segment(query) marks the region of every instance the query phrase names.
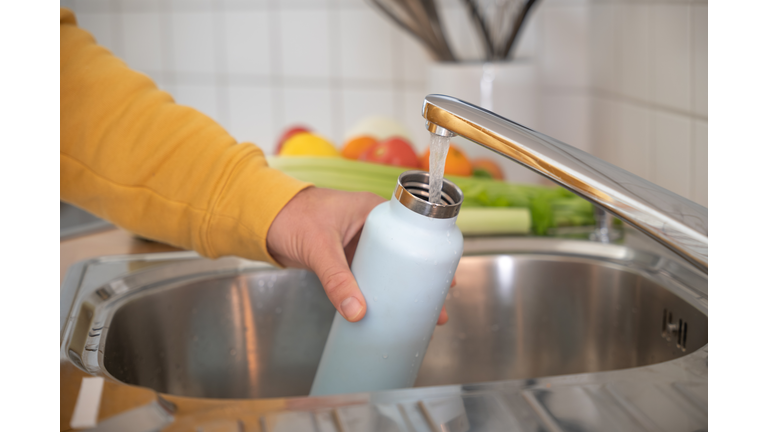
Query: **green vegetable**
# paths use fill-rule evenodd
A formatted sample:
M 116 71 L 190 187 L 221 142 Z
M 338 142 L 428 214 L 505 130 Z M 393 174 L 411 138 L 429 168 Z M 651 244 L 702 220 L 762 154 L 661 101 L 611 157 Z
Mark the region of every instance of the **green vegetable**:
M 525 234 L 531 231 L 531 214 L 528 208 L 489 208 L 475 207 L 461 208 L 457 220 L 457 225 L 464 235 L 499 234 Z
M 465 234 L 508 233 L 525 233 L 531 231 L 538 235 L 546 235 L 551 228 L 594 224 L 591 204 L 566 189 L 526 184 L 513 184 L 488 178 L 445 176 L 464 192 L 464 203 L 457 223 Z M 273 156 L 268 158 L 269 165 L 303 181 L 311 182 L 320 187 L 351 191 L 368 191 L 389 199 L 392 195 L 399 176 L 406 168 L 328 157 L 283 157 Z
M 492 179 L 493 175 L 487 170 L 483 168 L 473 168 L 472 176 L 478 178 L 485 178 Z

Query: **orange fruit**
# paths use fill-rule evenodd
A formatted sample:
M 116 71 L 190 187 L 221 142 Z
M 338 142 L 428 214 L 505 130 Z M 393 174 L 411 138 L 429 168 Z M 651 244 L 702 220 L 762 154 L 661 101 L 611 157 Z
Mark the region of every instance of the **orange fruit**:
M 341 155 L 345 158 L 356 160 L 368 149 L 377 143 L 377 140 L 373 137 L 365 135 L 354 137 L 348 140 L 341 151 Z
M 490 159 L 486 158 L 479 158 L 472 161 L 473 172 L 474 176 L 478 174 L 474 172 L 480 170 L 487 172 L 493 179 L 501 180 L 505 179 L 504 178 L 503 172 L 500 166 L 494 161 Z
M 473 171 L 471 162 L 463 152 L 458 147 L 452 144 L 449 147 L 448 153 L 446 159 L 444 172 L 446 175 L 471 176 Z M 430 152 L 428 148 L 421 158 L 421 168 L 424 170 L 429 171 L 429 158 Z

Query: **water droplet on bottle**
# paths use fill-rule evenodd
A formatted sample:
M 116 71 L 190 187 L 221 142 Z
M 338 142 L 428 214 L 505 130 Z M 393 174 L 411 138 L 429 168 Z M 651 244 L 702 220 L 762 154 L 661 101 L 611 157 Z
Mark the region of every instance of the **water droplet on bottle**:
M 376 296 L 374 296 L 374 301 L 378 302 L 376 301 L 378 301 L 378 297 Z
M 277 307 L 275 311 L 278 315 L 279 314 L 282 312 L 282 308 L 278 307 L 278 309 Z
M 388 355 L 387 354 L 383 354 L 382 357 L 382 358 L 387 359 L 388 357 Z
M 235 356 L 237 353 L 237 351 L 233 348 L 232 350 L 231 348 L 229 352 L 231 356 Z
M 417 358 L 419 357 L 419 353 L 417 352 L 415 355 L 416 359 Z
M 191 312 L 192 314 L 196 314 L 198 312 L 196 308 L 193 308 Z
M 414 303 L 418 303 L 418 299 L 415 299 Z
M 193 335 L 192 338 L 193 341 L 196 342 L 198 341 L 198 337 L 197 335 Z

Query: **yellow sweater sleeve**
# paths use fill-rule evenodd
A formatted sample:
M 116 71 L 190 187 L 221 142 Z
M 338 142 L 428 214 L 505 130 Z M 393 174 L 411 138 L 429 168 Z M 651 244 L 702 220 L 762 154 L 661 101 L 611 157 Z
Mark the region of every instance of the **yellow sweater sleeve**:
M 89 33 L 77 27 L 74 15 L 67 9 L 60 9 L 60 157 L 61 198 L 142 236 L 187 249 L 192 249 L 207 257 L 233 255 L 275 263 L 266 248 L 266 236 L 273 219 L 294 195 L 309 185 L 268 167 L 262 151 L 253 144 L 239 144 L 215 121 L 191 108 L 175 104 L 170 95 L 158 89 L 148 77 L 132 70 L 95 41 Z

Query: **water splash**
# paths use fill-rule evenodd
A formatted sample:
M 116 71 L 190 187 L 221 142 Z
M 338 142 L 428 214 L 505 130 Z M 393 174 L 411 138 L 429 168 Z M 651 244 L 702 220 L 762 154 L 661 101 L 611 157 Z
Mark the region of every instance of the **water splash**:
M 429 187 L 429 203 L 441 203 L 441 195 L 445 163 L 449 147 L 449 137 L 443 137 L 435 134 L 431 134 L 429 164 L 430 168 Z

